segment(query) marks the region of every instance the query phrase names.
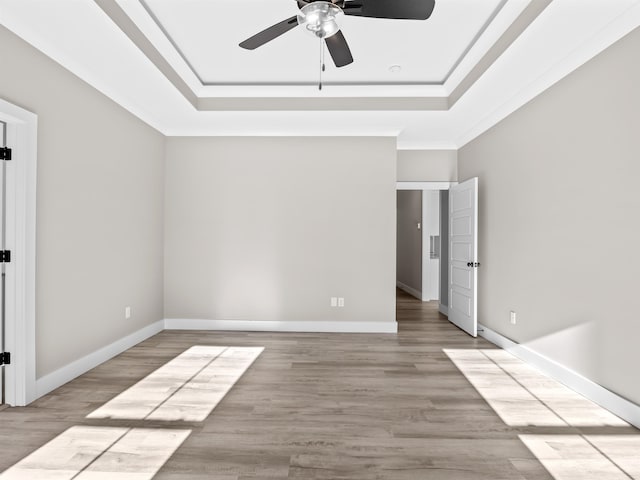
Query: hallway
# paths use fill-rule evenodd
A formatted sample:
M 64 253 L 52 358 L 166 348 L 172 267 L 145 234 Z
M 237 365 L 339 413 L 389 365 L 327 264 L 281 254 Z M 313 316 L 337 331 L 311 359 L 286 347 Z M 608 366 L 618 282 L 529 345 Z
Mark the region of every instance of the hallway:
M 338 479 L 555 480 L 640 478 L 640 432 L 605 411 L 537 373 L 484 340 L 468 337 L 437 312 L 437 304 L 425 304 L 399 291 L 398 300 L 399 334 L 324 334 L 164 331 L 24 408 L 0 410 L 0 471 L 7 469 L 0 479 L 162 479 L 169 480 Z

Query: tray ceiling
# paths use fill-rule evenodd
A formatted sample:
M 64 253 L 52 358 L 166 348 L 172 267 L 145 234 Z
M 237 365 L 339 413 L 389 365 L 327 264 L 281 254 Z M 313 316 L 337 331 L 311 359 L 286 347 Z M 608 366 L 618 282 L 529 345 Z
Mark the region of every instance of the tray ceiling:
M 269 85 L 316 84 L 319 71 L 319 41 L 306 33 L 299 27 L 253 51 L 239 48 L 238 43 L 261 30 L 297 13 L 298 9 L 294 0 L 191 0 L 187 1 L 165 0 L 138 0 L 167 37 L 203 85 Z M 327 54 L 327 69 L 323 75 L 325 84 L 403 84 L 442 85 L 503 7 L 507 0 L 442 0 L 437 3 L 432 17 L 426 21 L 376 19 L 342 15 L 342 30 L 350 46 L 355 62 L 345 67 L 336 69 Z
M 343 28 L 355 58 L 354 64 L 340 69 L 330 66 L 324 79 L 334 83 L 321 91 L 316 88 L 318 49 L 314 39 L 294 30 L 255 51 L 243 51 L 236 43 L 293 13 L 289 0 L 143 0 L 77 0 L 0 0 L 0 24 L 166 135 L 286 135 L 319 135 L 396 136 L 400 148 L 458 148 L 640 25 L 640 0 L 437 0 L 433 17 L 410 28 L 403 22 L 364 18 L 348 18 Z M 390 65 L 401 65 L 401 72 L 389 72 Z

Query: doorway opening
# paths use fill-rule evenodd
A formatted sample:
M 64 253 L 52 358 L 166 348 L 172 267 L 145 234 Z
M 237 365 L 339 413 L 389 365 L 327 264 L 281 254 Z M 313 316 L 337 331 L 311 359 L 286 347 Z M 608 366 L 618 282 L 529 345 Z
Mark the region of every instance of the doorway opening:
M 451 182 L 397 182 L 396 288 L 405 293 L 398 295 L 399 300 L 408 294 L 423 302 L 434 302 L 441 313 L 447 315 L 449 273 L 448 268 L 448 198 Z

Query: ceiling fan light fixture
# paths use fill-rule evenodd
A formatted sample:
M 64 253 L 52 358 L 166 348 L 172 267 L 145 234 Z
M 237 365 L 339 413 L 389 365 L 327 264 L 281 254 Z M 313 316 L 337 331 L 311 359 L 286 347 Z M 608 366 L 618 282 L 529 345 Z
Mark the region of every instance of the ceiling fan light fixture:
M 301 8 L 297 18 L 298 24 L 304 27 L 305 30 L 317 38 L 328 38 L 336 33 L 341 29 L 336 18 L 343 13 L 341 8 L 334 4 L 326 1 L 316 1 L 305 5 Z

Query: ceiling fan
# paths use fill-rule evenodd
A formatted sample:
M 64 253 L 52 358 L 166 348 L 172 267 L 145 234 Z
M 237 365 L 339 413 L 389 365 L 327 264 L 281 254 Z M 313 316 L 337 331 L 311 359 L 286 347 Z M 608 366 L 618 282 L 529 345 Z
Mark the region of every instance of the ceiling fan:
M 435 0 L 295 0 L 299 9 L 298 14 L 276 24 L 241 42 L 239 46 L 252 51 L 299 25 L 307 31 L 325 43 L 336 67 L 343 67 L 353 62 L 352 54 L 336 20 L 337 16 L 341 14 L 355 16 L 390 19 L 400 19 L 427 20 L 431 15 L 435 6 Z

